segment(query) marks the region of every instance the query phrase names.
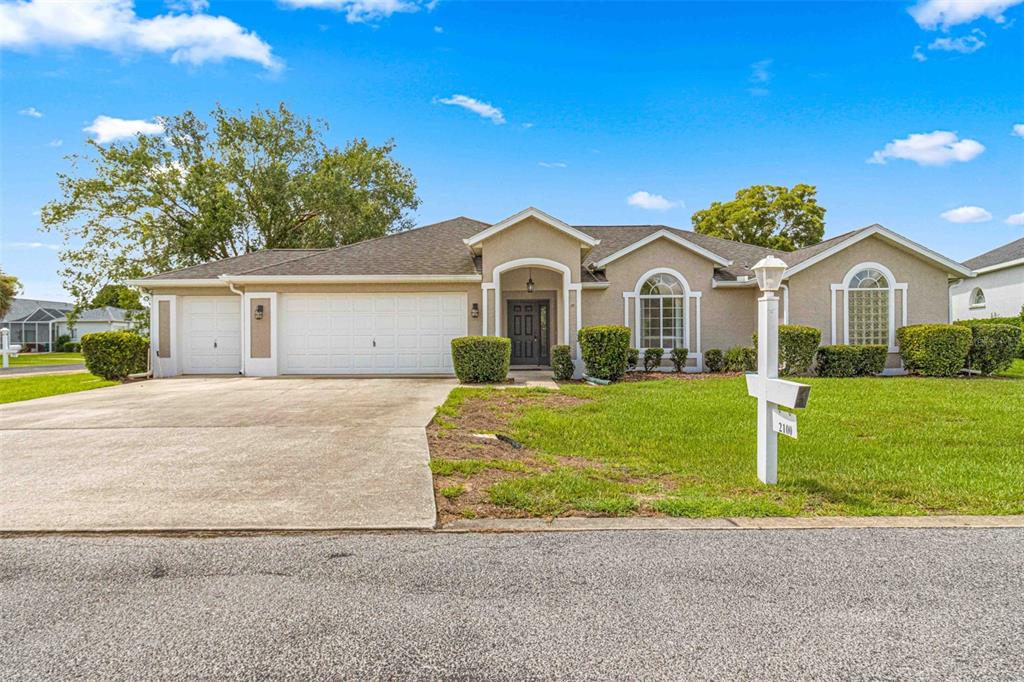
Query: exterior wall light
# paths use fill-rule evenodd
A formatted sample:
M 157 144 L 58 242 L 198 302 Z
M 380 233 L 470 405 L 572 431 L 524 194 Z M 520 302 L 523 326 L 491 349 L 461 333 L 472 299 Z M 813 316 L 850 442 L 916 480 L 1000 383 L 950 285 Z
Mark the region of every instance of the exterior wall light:
M 529 276 L 528 280 L 526 284 L 528 294 L 529 293 L 533 293 L 535 286 L 534 282 L 532 279 L 532 268 L 527 272 L 529 272 Z
M 256 307 L 254 316 L 256 320 L 262 320 L 264 316 L 264 307 L 262 304 L 258 304 Z
M 479 306 L 477 303 L 473 303 L 471 307 L 471 318 L 478 318 L 480 313 Z

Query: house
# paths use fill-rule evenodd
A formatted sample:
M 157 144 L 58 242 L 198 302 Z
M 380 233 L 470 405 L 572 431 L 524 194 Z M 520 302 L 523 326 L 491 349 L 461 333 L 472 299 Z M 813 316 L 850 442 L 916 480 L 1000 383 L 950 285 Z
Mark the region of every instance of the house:
M 22 345 L 25 352 L 50 352 L 57 349 L 52 346 L 60 336 L 67 335 L 74 341 L 80 341 L 82 335 L 92 332 L 121 330 L 129 328 L 125 310 L 113 307 L 104 307 L 80 312 L 74 324 L 70 324 L 67 315 L 75 308 L 72 303 L 19 298 L 15 298 L 6 316 L 0 320 L 0 328 L 10 328 L 10 343 Z
M 762 256 L 773 252 L 788 264 L 780 309 L 783 322 L 811 325 L 823 331 L 823 343 L 882 343 L 890 348 L 889 368 L 900 369 L 894 333 L 899 325 L 949 321 L 948 281 L 973 276 L 972 270 L 876 224 L 788 254 L 660 225 L 572 226 L 533 207 L 493 224 L 461 217 L 344 247 L 320 250 L 265 250 L 130 282 L 151 294 L 151 338 L 156 376 L 199 373 L 288 374 L 452 374 L 449 344 L 453 337 L 469 334 L 511 337 L 513 366 L 547 366 L 554 344 L 569 344 L 578 357 L 575 340 L 579 327 L 601 324 L 623 324 L 632 329 L 635 347 L 688 347 L 690 372 L 702 369 L 704 349 L 751 345 L 759 293 L 751 268 Z
M 951 286 L 951 301 L 953 320 L 995 317 L 1013 317 L 1019 315 L 1024 305 L 1024 237 L 963 262 L 964 265 L 975 271 L 977 278 L 961 281 Z

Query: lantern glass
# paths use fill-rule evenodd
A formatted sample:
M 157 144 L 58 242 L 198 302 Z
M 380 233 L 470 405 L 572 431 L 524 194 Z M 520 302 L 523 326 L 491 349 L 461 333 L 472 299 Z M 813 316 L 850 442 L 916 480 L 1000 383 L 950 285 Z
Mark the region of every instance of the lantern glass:
M 753 268 L 759 288 L 765 292 L 773 292 L 778 290 L 781 286 L 784 273 L 787 267 L 785 262 L 774 256 L 767 256 L 758 262 Z

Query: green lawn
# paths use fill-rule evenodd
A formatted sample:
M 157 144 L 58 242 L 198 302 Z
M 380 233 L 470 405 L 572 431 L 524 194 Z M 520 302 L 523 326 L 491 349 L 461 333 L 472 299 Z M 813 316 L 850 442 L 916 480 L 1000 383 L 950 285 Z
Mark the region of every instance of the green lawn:
M 466 485 L 466 492 L 441 510 L 450 516 L 598 514 L 607 515 L 654 514 L 695 517 L 732 516 L 971 514 L 1024 514 L 1024 361 L 1011 368 L 1018 378 L 933 379 L 920 378 L 800 379 L 813 386 L 808 408 L 799 412 L 799 440 L 779 437 L 779 486 L 764 486 L 756 479 L 755 400 L 747 396 L 743 378 L 713 378 L 625 383 L 604 387 L 566 385 L 557 404 L 544 394 L 459 388 L 441 410 L 448 427 L 431 432 L 433 466 L 439 486 Z M 524 443 L 526 450 L 483 444 L 460 431 L 460 419 L 490 414 L 503 432 Z M 489 464 L 502 457 L 514 458 L 520 470 L 498 470 Z M 446 453 L 463 461 L 462 467 L 445 465 Z M 480 421 L 464 428 L 482 430 Z
M 108 381 L 87 373 L 77 373 L 73 374 L 49 375 L 30 375 L 0 379 L 0 404 L 9 403 L 62 394 L 88 390 L 114 385 L 119 382 Z
M 1024 379 L 1024 359 L 1018 359 L 1014 361 L 1012 366 L 1003 372 L 1000 373 L 1000 376 L 1019 378 Z
M 84 359 L 81 353 L 63 353 L 56 352 L 52 353 L 38 353 L 22 354 L 17 357 L 10 358 L 10 366 L 35 366 L 48 365 L 71 364 L 84 364 Z

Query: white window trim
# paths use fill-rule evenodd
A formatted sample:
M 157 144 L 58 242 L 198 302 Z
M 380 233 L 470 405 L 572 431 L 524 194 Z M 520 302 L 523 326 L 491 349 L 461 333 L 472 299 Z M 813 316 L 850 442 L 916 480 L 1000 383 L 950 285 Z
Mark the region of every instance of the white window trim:
M 888 352 L 892 353 L 899 352 L 895 342 L 896 326 L 895 293 L 898 289 L 901 293 L 901 326 L 907 326 L 908 296 L 908 283 L 898 283 L 892 272 L 885 266 L 876 262 L 862 262 L 852 267 L 846 274 L 840 284 L 832 283 L 831 288 L 831 344 L 837 344 L 837 292 L 842 292 L 843 318 L 843 344 L 849 345 L 849 285 L 852 278 L 861 271 L 869 268 L 878 270 L 886 277 L 889 284 L 888 291 Z
M 987 304 L 987 300 L 985 297 L 984 290 L 980 287 L 975 287 L 971 291 L 968 300 L 969 304 L 968 309 L 984 309 Z M 981 292 L 983 299 L 981 303 L 975 303 L 974 298 L 977 292 Z
M 638 348 L 643 352 L 640 342 L 642 337 L 641 318 L 640 291 L 645 282 L 651 277 L 657 274 L 668 274 L 678 279 L 683 284 L 685 301 L 684 309 L 683 336 L 686 346 L 697 359 L 699 372 L 702 365 L 702 345 L 701 302 L 702 292 L 691 290 L 687 280 L 682 274 L 672 268 L 655 268 L 643 274 L 637 281 L 633 291 L 623 292 L 624 308 L 624 325 L 631 328 L 634 347 Z M 695 300 L 695 315 L 696 319 L 695 336 L 695 348 L 689 348 L 690 342 L 690 299 Z M 633 300 L 633 315 L 630 314 L 630 300 Z

